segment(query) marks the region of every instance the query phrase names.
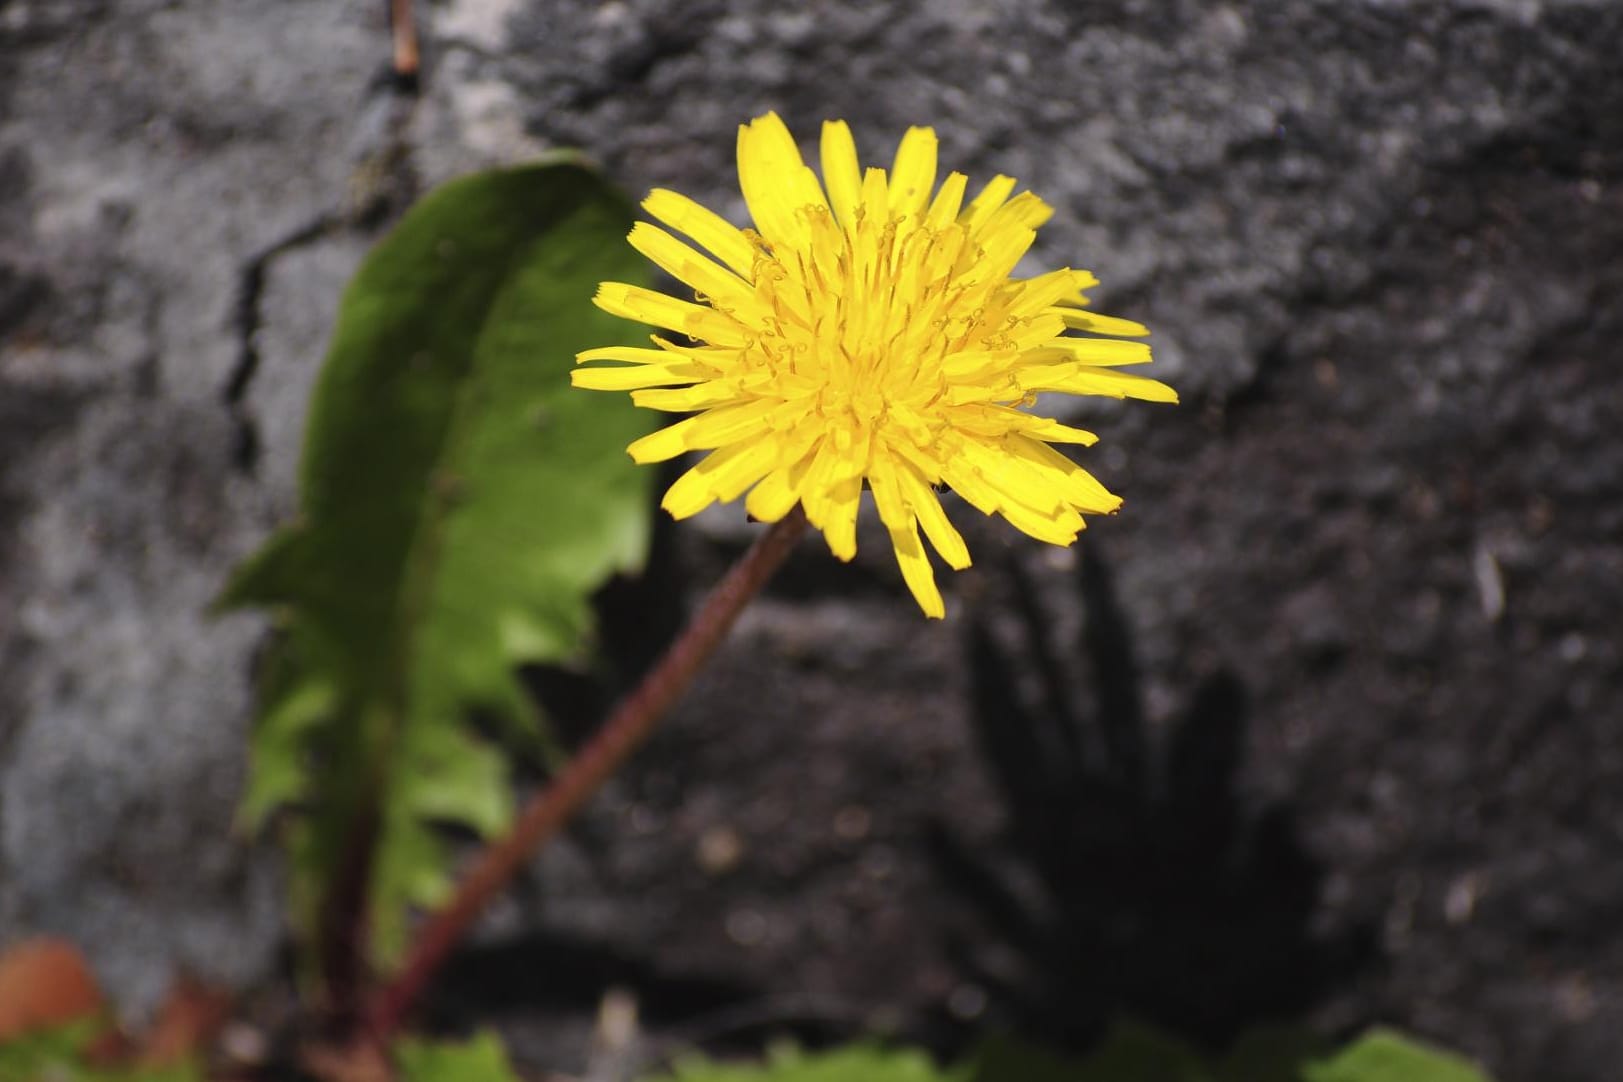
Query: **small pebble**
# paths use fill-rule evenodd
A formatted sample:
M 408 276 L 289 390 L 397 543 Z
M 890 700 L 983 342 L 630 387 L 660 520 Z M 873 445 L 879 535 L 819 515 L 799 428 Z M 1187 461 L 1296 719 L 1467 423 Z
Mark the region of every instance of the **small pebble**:
M 722 875 L 736 868 L 743 856 L 745 844 L 739 832 L 729 825 L 719 825 L 705 830 L 697 842 L 696 858 L 701 870 L 712 876 Z
M 766 917 L 753 909 L 737 909 L 726 915 L 725 928 L 728 937 L 740 946 L 747 947 L 758 946 L 765 940 L 769 927 Z
M 948 999 L 947 1006 L 949 1012 L 956 1018 L 962 1021 L 971 1021 L 977 1018 L 985 1011 L 988 1000 L 987 992 L 978 985 L 971 983 L 964 983 L 954 988 Z
M 250 1066 L 262 1064 L 268 1055 L 268 1043 L 264 1034 L 254 1027 L 238 1021 L 224 1026 L 219 1037 L 219 1047 L 224 1057 L 236 1064 Z
M 840 839 L 850 842 L 860 841 L 869 835 L 872 825 L 872 816 L 868 809 L 857 805 L 848 805 L 837 812 L 834 819 L 834 832 Z

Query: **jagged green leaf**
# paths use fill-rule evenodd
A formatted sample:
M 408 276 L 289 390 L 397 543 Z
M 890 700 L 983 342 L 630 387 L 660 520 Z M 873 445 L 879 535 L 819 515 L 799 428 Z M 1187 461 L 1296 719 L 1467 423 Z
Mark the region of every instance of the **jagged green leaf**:
M 1330 1057 L 1308 1065 L 1303 1072 L 1303 1082 L 1489 1082 L 1488 1076 L 1467 1060 L 1453 1053 L 1434 1048 L 1391 1030 L 1376 1029 Z
M 790 1046 L 775 1047 L 764 1064 L 723 1064 L 699 1057 L 679 1061 L 669 1073 L 648 1078 L 643 1082 L 966 1082 L 967 1077 L 963 1070 L 941 1070 L 922 1051 L 903 1049 L 888 1049 L 874 1044 L 862 1043 L 820 1053 L 807 1053 Z
M 304 798 L 310 792 L 311 772 L 306 750 L 308 741 L 324 720 L 331 719 L 337 704 L 337 687 L 304 659 L 304 654 L 294 636 L 299 629 L 289 629 L 267 659 L 261 682 L 261 708 L 253 739 L 254 749 L 252 767 L 239 811 L 239 819 L 247 829 L 258 829 L 273 810 Z
M 385 965 L 401 950 L 408 907 L 436 902 L 448 887 L 437 823 L 454 823 L 486 835 L 501 828 L 511 814 L 505 758 L 464 725 L 473 708 L 509 737 L 539 741 L 545 732 L 514 671 L 520 663 L 569 661 L 584 655 L 590 626 L 589 596 L 612 575 L 639 565 L 647 542 L 649 471 L 635 469 L 623 448 L 648 429 L 648 415 L 613 397 L 573 392 L 567 378 L 577 350 L 639 339 L 636 331 L 590 305 L 599 280 L 643 281 L 642 262 L 623 240 L 631 220 L 630 206 L 592 171 L 573 161 L 559 160 L 455 180 L 425 197 L 369 255 L 348 288 L 310 410 L 300 479 L 301 516 L 238 570 L 221 603 L 272 607 L 283 632 L 265 669 L 264 702 L 243 818 L 250 825 L 290 803 L 297 919 L 310 932 L 335 881 L 358 863 L 369 869 L 367 925 L 373 962 Z
M 399 1082 L 519 1082 L 500 1039 L 494 1032 L 484 1031 L 463 1042 L 432 1041 L 407 1038 L 396 1041 L 391 1050 L 399 1075 Z

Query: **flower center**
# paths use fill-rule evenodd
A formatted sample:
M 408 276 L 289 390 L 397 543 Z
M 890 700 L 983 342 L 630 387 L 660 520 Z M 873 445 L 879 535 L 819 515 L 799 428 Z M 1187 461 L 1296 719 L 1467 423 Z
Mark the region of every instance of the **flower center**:
M 852 423 L 871 432 L 886 425 L 894 406 L 926 407 L 948 389 L 947 359 L 960 353 L 1011 348 L 1006 310 L 1009 291 L 1001 277 L 982 282 L 974 271 L 983 254 L 957 222 L 938 227 L 905 217 L 880 220 L 859 210 L 852 226 L 842 227 L 825 207 L 807 206 L 797 216 L 804 229 L 800 244 L 773 247 L 751 232 L 758 253 L 753 274 L 757 297 L 767 314 L 759 323 L 759 335 L 745 351 L 746 362 L 788 400 L 800 400 L 834 424 Z

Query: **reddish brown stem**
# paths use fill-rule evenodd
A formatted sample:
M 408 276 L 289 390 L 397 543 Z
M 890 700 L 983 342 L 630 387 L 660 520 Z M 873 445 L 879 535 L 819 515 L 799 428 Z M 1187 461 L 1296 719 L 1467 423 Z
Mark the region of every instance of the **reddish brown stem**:
M 368 905 L 379 818 L 378 787 L 373 779 L 367 779 L 364 791 L 367 795 L 357 802 L 358 811 L 344 842 L 331 889 L 321 910 L 317 931 L 322 976 L 332 1012 L 347 1025 L 356 1020 L 363 990 L 364 959 L 367 953 Z
M 483 850 L 450 903 L 431 917 L 421 931 L 403 968 L 376 996 L 368 1013 L 370 1036 L 382 1043 L 392 1035 L 438 968 L 486 905 L 538 848 L 553 837 L 646 738 L 726 634 L 742 610 L 786 558 L 807 524 L 799 508 L 766 531 L 715 588 L 654 668 L 552 782 L 528 803 L 511 832 Z

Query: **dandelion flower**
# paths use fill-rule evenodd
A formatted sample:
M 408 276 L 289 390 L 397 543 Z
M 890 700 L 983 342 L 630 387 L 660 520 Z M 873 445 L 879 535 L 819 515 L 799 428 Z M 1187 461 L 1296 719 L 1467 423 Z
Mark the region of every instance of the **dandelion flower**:
M 621 283 L 602 283 L 595 303 L 610 313 L 680 333 L 688 342 L 654 335 L 652 348 L 613 346 L 581 352 L 572 382 L 582 388 L 630 392 L 637 406 L 692 415 L 629 445 L 637 463 L 663 462 L 693 450 L 710 452 L 668 489 L 661 505 L 678 520 L 741 496 L 754 519 L 777 522 L 799 505 L 841 561 L 854 557 L 861 492 L 869 488 L 907 584 L 926 615 L 940 618 L 945 610 L 920 533 L 951 568 L 969 567 L 970 554 L 937 498 L 941 486 L 1041 541 L 1068 546 L 1084 526 L 1084 514 L 1113 513 L 1122 501 L 1052 444 L 1092 445 L 1095 435 L 1028 411 L 1041 391 L 1176 402 L 1166 384 L 1121 370 L 1151 360 L 1143 325 L 1090 312 L 1083 291 L 1097 283 L 1087 271 L 1062 269 L 1024 279 L 1012 274 L 1052 209 L 1009 177 L 997 175 L 966 203 L 966 176 L 953 172 L 937 187 L 937 139 L 929 127 L 905 133 L 890 170 L 860 167 L 851 132 L 843 120 L 824 123 L 821 142 L 821 184 L 779 116 L 770 113 L 739 128 L 738 164 L 741 189 L 756 228 L 741 230 L 684 195 L 655 189 L 642 206 L 669 230 L 639 222 L 627 238 L 636 249 L 698 294 L 694 303 Z

